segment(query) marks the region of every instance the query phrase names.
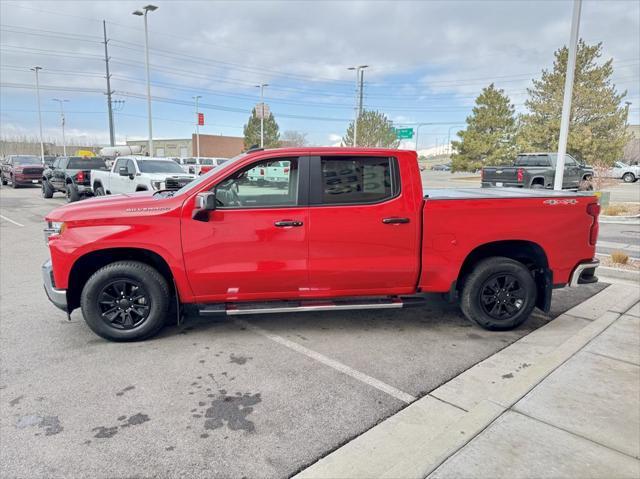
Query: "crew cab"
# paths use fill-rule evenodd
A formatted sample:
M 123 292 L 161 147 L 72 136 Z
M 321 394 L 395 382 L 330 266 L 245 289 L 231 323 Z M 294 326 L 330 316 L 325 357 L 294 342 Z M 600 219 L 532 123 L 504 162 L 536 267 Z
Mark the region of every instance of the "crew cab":
M 42 176 L 42 196 L 47 199 L 52 198 L 55 192 L 61 192 L 65 194 L 68 202 L 73 202 L 88 196 L 93 196 L 93 190 L 91 184 L 91 180 L 92 170 L 108 170 L 105 160 L 99 157 L 59 157 L 54 160 L 52 165 L 44 170 Z
M 186 174 L 176 162 L 165 158 L 153 158 L 141 156 L 125 156 L 116 158 L 109 171 L 94 171 L 92 175 L 92 189 L 95 196 L 100 196 L 123 193 L 131 193 L 139 191 L 168 190 L 177 190 L 197 177 L 193 174 Z
M 22 185 L 33 184 L 37 184 L 41 182 L 42 173 L 44 169 L 41 158 L 34 155 L 8 155 L 0 166 L 0 178 L 2 185 L 7 185 L 9 182 L 14 189 Z
M 42 267 L 44 286 L 50 301 L 68 313 L 79 307 L 89 328 L 104 338 L 120 341 L 146 339 L 159 331 L 167 320 L 176 320 L 183 313 L 197 312 L 202 315 L 232 315 L 354 309 L 394 309 L 424 304 L 426 293 L 444 293 L 452 300 L 459 298 L 463 314 L 474 323 L 491 330 L 508 330 L 523 323 L 535 307 L 549 311 L 553 288 L 596 282 L 595 246 L 598 233 L 599 203 L 592 193 L 514 189 L 424 190 L 415 151 L 360 148 L 294 148 L 251 151 L 240 155 L 176 191 L 139 192 L 70 204 L 48 213 L 45 230 L 51 257 Z M 286 188 L 250 182 L 247 174 L 276 161 L 290 164 Z
M 507 187 L 530 188 L 553 188 L 557 158 L 557 153 L 524 153 L 517 156 L 513 166 L 491 166 L 482 168 L 481 173 L 482 187 Z M 589 190 L 593 189 L 591 183 L 594 173 L 593 168 L 579 162 L 570 155 L 566 153 L 563 180 L 563 189 L 574 189 Z

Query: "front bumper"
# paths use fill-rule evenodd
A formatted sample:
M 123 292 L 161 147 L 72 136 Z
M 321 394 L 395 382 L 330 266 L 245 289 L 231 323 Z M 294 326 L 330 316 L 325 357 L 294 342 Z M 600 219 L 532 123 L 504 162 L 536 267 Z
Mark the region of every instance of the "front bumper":
M 569 284 L 570 287 L 575 287 L 584 284 L 590 284 L 598 282 L 598 279 L 595 275 L 595 270 L 600 265 L 600 261 L 596 259 L 586 262 L 580 263 L 574 270 L 571 276 Z
M 52 264 L 50 258 L 41 267 L 44 288 L 48 298 L 55 306 L 68 313 L 66 290 L 61 290 L 54 287 L 52 272 Z

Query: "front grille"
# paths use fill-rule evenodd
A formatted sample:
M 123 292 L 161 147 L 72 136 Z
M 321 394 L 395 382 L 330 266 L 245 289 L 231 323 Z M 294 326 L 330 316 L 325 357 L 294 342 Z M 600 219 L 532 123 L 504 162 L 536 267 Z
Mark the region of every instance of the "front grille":
M 41 168 L 23 168 L 22 173 L 25 174 L 41 174 L 43 171 L 43 169 Z
M 190 178 L 167 178 L 165 181 L 165 188 L 169 190 L 176 190 L 181 188 L 192 181 L 194 181 Z

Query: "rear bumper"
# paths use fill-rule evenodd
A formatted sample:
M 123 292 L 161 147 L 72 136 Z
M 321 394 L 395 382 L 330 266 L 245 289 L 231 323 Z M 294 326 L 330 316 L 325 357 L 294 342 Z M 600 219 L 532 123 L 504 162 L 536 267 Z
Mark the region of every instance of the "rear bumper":
M 498 187 L 499 188 L 503 187 L 516 188 L 522 188 L 525 186 L 521 183 L 516 183 L 506 182 L 501 185 L 502 186 L 497 186 L 495 181 L 489 182 L 484 180 L 481 184 L 483 188 L 494 188 Z
M 571 276 L 569 284 L 570 287 L 575 287 L 584 284 L 589 284 L 598 282 L 598 279 L 595 275 L 595 270 L 600 265 L 600 261 L 596 259 L 578 264 L 574 270 Z
M 47 260 L 41 267 L 44 288 L 48 298 L 58 308 L 66 312 L 68 311 L 67 302 L 66 290 L 56 289 L 54 286 L 51 260 Z

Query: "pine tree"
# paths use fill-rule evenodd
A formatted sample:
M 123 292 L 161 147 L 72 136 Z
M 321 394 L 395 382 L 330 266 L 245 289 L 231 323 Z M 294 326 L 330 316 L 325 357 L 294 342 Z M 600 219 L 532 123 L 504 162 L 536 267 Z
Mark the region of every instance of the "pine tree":
M 489 84 L 476 99 L 472 114 L 466 119 L 467 129 L 457 132 L 460 141 L 453 141 L 452 171 L 474 171 L 487 165 L 496 165 L 509 164 L 513 161 L 516 151 L 515 137 L 516 133 L 516 121 L 514 115 L 514 107 L 503 90 L 495 88 L 494 84 Z
M 257 145 L 260 146 L 260 134 L 261 130 L 260 119 L 256 112 L 256 108 L 254 108 L 248 122 L 244 126 L 244 146 L 246 150 Z M 280 144 L 280 140 L 279 127 L 272 113 L 270 112 L 268 117 L 264 118 L 264 148 L 277 148 Z
M 567 152 L 578 159 L 594 165 L 612 164 L 622 156 L 624 146 L 628 140 L 625 130 L 626 110 L 621 104 L 627 92 L 617 93 L 616 88 L 610 81 L 613 72 L 612 58 L 601 65 L 596 64 L 602 54 L 601 43 L 589 46 L 581 39 L 577 51 L 575 77 L 573 90 Z M 529 113 L 522 116 L 522 127 L 518 142 L 522 150 L 557 151 L 558 146 L 568 49 L 564 47 L 555 52 L 555 59 L 552 71 L 543 70 L 541 79 L 533 81 L 533 88 L 528 89 L 529 98 L 525 103 Z
M 368 147 L 397 148 L 399 144 L 396 134 L 391 121 L 382 113 L 376 111 L 364 110 L 358 119 L 357 138 L 357 147 Z M 348 127 L 346 133 L 342 139 L 343 146 L 353 146 L 354 121 L 352 121 Z

